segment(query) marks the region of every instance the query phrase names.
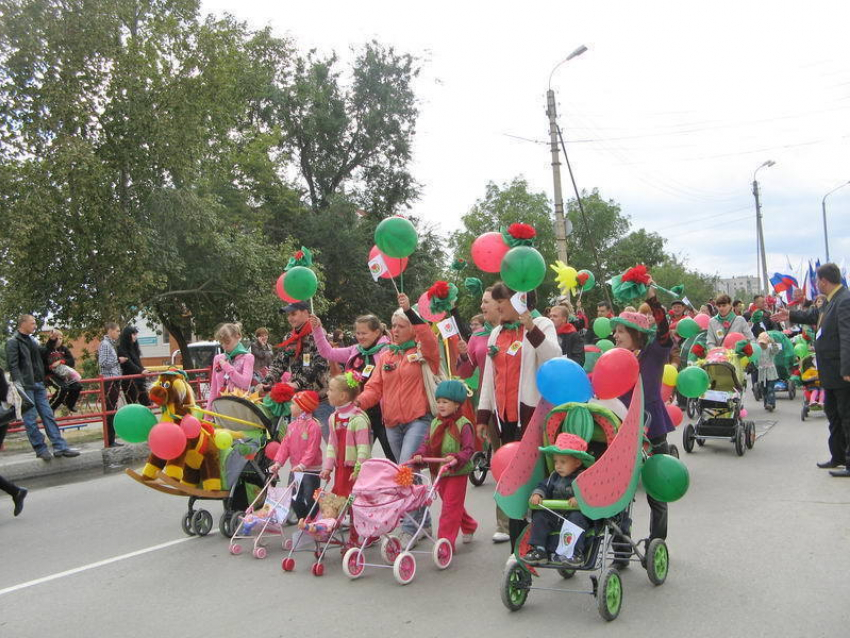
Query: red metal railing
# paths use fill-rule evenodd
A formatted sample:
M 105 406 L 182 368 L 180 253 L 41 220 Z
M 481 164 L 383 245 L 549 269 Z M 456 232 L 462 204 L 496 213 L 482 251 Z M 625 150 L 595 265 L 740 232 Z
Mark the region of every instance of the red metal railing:
M 108 435 L 107 420 L 108 416 L 116 414 L 117 410 L 106 411 L 106 386 L 113 382 L 141 379 L 160 376 L 160 372 L 150 372 L 144 374 L 113 377 L 99 377 L 81 380 L 83 389 L 77 402 L 78 413 L 60 417 L 54 413 L 55 418 L 61 430 L 73 428 L 80 428 L 101 420 L 104 446 L 108 445 Z M 186 371 L 189 377 L 189 382 L 193 389 L 198 406 L 205 406 L 209 386 L 211 367 Z M 26 430 L 21 420 L 10 422 L 8 433 L 20 432 Z M 159 407 L 152 403 L 150 407 L 155 413 L 160 413 Z M 43 424 L 39 417 L 39 425 L 43 430 Z M 125 404 L 130 402 L 125 395 Z M 49 400 L 56 396 L 51 394 Z

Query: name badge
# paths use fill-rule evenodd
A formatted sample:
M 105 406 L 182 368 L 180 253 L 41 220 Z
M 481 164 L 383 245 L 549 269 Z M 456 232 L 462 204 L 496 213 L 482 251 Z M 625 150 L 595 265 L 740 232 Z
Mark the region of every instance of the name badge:
M 415 352 L 407 355 L 407 361 L 411 363 L 415 363 L 419 361 L 419 354 Z
M 307 440 L 309 435 L 308 434 L 308 433 L 305 429 L 305 431 L 301 433 L 301 436 L 302 440 Z
M 311 363 L 311 354 L 309 353 L 304 353 L 302 356 L 302 366 L 305 367 L 310 367 Z
M 374 370 L 375 369 L 375 365 L 366 365 L 361 373 L 361 377 L 364 378 L 369 378 Z
M 507 350 L 507 354 L 511 356 L 515 356 L 520 350 L 522 346 L 522 342 L 518 340 L 511 344 Z

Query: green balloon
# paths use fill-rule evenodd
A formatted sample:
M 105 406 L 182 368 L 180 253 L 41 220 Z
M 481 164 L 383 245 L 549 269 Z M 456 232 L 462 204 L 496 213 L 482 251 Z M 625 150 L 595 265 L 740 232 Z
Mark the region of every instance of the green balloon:
M 679 373 L 676 386 L 678 391 L 684 396 L 688 398 L 696 398 L 702 395 L 709 388 L 710 382 L 708 374 L 701 368 L 694 366 L 686 368 Z
M 114 427 L 117 435 L 126 442 L 135 443 L 141 443 L 147 441 L 148 435 L 150 431 L 157 422 L 157 417 L 145 406 L 138 404 L 129 404 L 120 408 L 116 413 L 114 419 Z
M 701 329 L 698 323 L 693 319 L 689 317 L 685 317 L 678 322 L 676 330 L 678 335 L 685 339 L 691 338 L 699 333 Z
M 592 373 L 596 363 L 603 352 L 587 351 L 586 349 L 585 354 L 585 360 L 583 368 L 584 368 L 585 372 Z
M 505 284 L 514 291 L 526 292 L 536 289 L 543 281 L 546 274 L 546 266 L 544 258 L 535 248 L 528 246 L 518 246 L 509 250 L 505 255 L 501 263 L 500 274 Z
M 687 467 L 679 459 L 667 454 L 654 454 L 644 463 L 641 473 L 641 478 L 647 494 L 658 501 L 670 503 L 680 499 L 687 492 L 689 485 L 689 473 Z
M 595 277 L 591 271 L 585 270 L 580 270 L 578 274 L 586 274 L 588 277 L 585 283 L 582 287 L 582 291 L 586 292 L 590 290 L 595 286 L 596 282 Z
M 600 349 L 603 353 L 608 351 L 614 348 L 615 344 L 611 340 L 607 339 L 600 339 L 596 344 Z
M 286 294 L 295 299 L 300 301 L 309 299 L 315 295 L 318 285 L 317 277 L 311 269 L 303 266 L 295 266 L 287 271 L 284 280 L 284 290 Z
M 610 320 L 606 317 L 597 317 L 593 323 L 593 332 L 601 339 L 607 339 L 613 332 Z
M 385 219 L 376 227 L 374 235 L 375 243 L 380 251 L 389 257 L 398 258 L 404 258 L 413 253 L 416 248 L 418 241 L 417 231 L 410 221 L 401 217 L 390 217 Z
M 797 357 L 801 359 L 807 356 L 809 352 L 807 344 L 802 342 L 797 344 L 796 344 L 794 348 L 794 352 Z

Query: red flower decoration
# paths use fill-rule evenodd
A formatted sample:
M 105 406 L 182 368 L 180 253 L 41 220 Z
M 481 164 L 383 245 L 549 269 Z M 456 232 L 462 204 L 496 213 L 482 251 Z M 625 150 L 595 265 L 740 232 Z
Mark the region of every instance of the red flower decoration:
M 576 277 L 576 279 L 579 284 L 583 286 L 587 281 L 589 277 L 590 276 L 586 273 L 578 273 Z
M 700 344 L 694 344 L 691 349 L 691 352 L 698 358 L 703 358 L 705 355 L 705 348 Z
M 533 239 L 536 235 L 536 230 L 531 225 L 522 223 L 513 223 L 508 228 L 508 232 L 514 239 Z
M 296 260 L 300 260 L 304 258 L 304 253 L 302 250 L 298 250 L 294 255 L 294 256 Z
M 272 400 L 277 403 L 284 403 L 292 400 L 295 393 L 294 389 L 289 383 L 279 382 L 272 387 L 270 393 L 269 393 Z
M 395 482 L 399 485 L 404 487 L 408 487 L 412 485 L 414 478 L 414 474 L 412 468 L 408 466 L 402 466 L 399 470 L 395 478 Z
M 629 269 L 622 275 L 621 280 L 638 284 L 648 285 L 650 281 L 650 276 L 645 265 L 639 264 L 634 267 Z
M 437 281 L 429 288 L 428 293 L 428 298 L 436 297 L 440 299 L 446 299 L 449 295 L 449 284 L 445 281 Z

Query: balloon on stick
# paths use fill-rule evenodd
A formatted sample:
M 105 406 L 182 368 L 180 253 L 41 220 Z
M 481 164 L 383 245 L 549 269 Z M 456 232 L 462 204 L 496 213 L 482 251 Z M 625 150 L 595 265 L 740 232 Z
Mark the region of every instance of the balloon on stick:
M 623 348 L 614 348 L 601 355 L 594 368 L 592 385 L 597 397 L 601 399 L 610 399 L 620 397 L 632 389 L 636 383 L 640 372 L 638 360 L 632 352 Z
M 144 406 L 139 404 L 128 404 L 119 409 L 116 413 L 114 419 L 114 427 L 117 435 L 126 442 L 135 443 L 141 443 L 147 441 L 150 432 L 157 422 L 157 418 L 151 410 Z
M 394 216 L 385 219 L 376 227 L 374 236 L 376 244 L 380 251 L 392 258 L 402 258 L 407 257 L 415 251 L 418 241 L 417 231 L 410 221 L 402 217 Z
M 287 294 L 284 287 L 284 283 L 286 275 L 286 271 L 279 276 L 276 282 L 275 289 L 276 293 L 280 299 L 291 304 L 299 300 L 294 298 Z
M 153 454 L 158 457 L 167 461 L 175 459 L 185 451 L 187 440 L 186 436 L 180 426 L 174 423 L 168 422 L 159 422 L 151 430 L 148 439 L 149 446 Z
M 409 260 L 407 257 L 401 258 L 394 258 L 382 253 L 377 246 L 373 246 L 369 253 L 369 259 L 370 261 L 380 254 L 382 256 L 387 268 L 387 271 L 378 276 L 381 278 L 388 279 L 399 276 L 407 268 Z
M 564 357 L 559 357 L 548 360 L 537 370 L 536 380 L 538 389 L 545 399 L 556 406 L 566 403 L 575 402 L 583 403 L 588 401 L 593 394 L 590 382 L 582 366 L 576 362 Z
M 545 277 L 546 269 L 545 261 L 540 253 L 534 247 L 521 245 L 513 248 L 507 252 L 502 260 L 500 271 L 503 281 L 510 289 L 520 292 L 527 292 L 535 289 L 542 283 Z
M 707 330 L 709 323 L 710 319 L 709 315 L 703 313 L 699 313 L 694 317 L 694 321 L 697 323 L 701 330 Z
M 501 233 L 497 232 L 488 232 L 481 235 L 473 241 L 471 248 L 471 254 L 473 261 L 478 268 L 485 272 L 495 273 L 500 271 L 501 263 L 503 258 L 510 248 L 505 242 Z
M 318 282 L 316 275 L 311 269 L 303 266 L 295 266 L 286 272 L 286 276 L 284 282 L 284 289 L 287 294 L 299 301 L 308 300 L 314 296 L 317 290 Z
M 677 324 L 676 331 L 679 336 L 685 339 L 692 337 L 698 334 L 702 329 L 698 323 L 693 319 L 689 317 L 684 317 Z

